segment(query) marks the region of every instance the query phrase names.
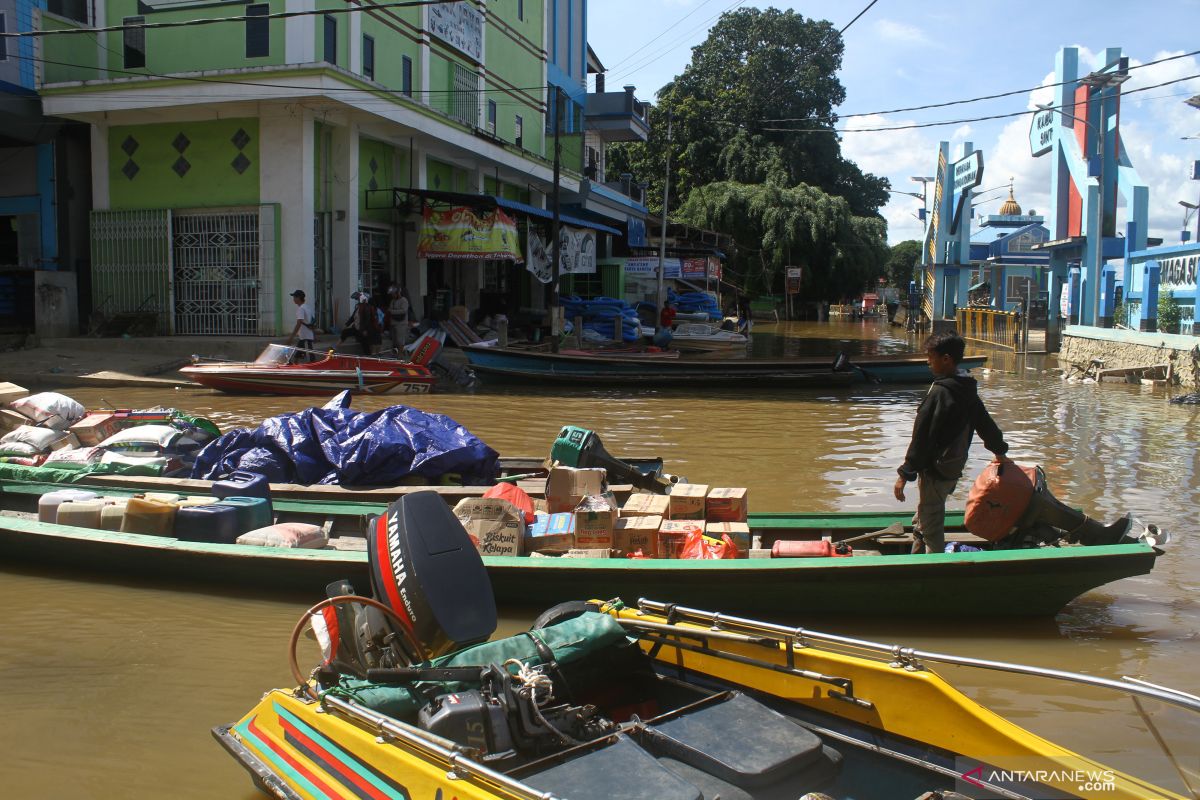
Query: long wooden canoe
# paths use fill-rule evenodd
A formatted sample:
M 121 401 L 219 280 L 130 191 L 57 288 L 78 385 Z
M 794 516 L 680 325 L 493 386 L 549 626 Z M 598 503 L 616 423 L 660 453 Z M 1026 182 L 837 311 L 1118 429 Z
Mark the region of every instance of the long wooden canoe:
M 620 596 L 630 601 L 647 595 L 668 596 L 683 604 L 713 604 L 729 611 L 792 617 L 821 613 L 980 617 L 1053 615 L 1078 595 L 1113 581 L 1150 572 L 1159 551 L 1140 544 L 924 555 L 892 555 L 812 559 L 746 559 L 710 561 L 490 557 L 484 558 L 499 604 L 543 606 L 582 596 Z M 0 564 L 20 563 L 154 579 L 227 585 L 244 589 L 286 589 L 313 592 L 340 578 L 348 578 L 364 593 L 368 589 L 366 553 L 360 550 L 303 550 L 180 541 L 172 538 L 110 532 L 43 523 L 24 515 L 0 517 Z M 765 538 L 812 538 L 824 534 L 836 539 L 905 521 L 906 515 L 871 512 L 855 514 L 752 514 L 750 529 Z M 335 533 L 361 531 L 368 516 L 383 510 L 379 504 L 279 500 L 274 502 L 280 519 L 328 520 Z M 961 526 L 961 514 L 948 518 L 950 527 Z

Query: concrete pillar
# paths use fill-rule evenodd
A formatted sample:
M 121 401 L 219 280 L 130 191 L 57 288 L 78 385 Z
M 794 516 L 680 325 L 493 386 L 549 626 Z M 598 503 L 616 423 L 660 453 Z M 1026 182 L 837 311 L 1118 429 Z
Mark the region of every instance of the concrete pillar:
M 1148 261 L 1143 264 L 1143 301 L 1141 319 L 1139 325 L 1139 330 L 1147 332 L 1156 332 L 1158 328 L 1157 322 L 1160 276 L 1161 272 L 1157 261 Z
M 1068 292 L 1068 324 L 1075 325 L 1080 324 L 1080 313 L 1079 308 L 1081 289 L 1081 268 L 1078 266 L 1072 266 L 1069 271 L 1068 280 L 1069 291 Z
M 360 11 L 353 11 L 347 15 L 349 19 L 349 27 L 347 40 L 349 52 L 349 67 L 351 72 L 357 75 L 362 75 L 362 16 Z
M 306 64 L 316 61 L 316 26 L 320 16 L 310 13 L 284 19 L 285 41 L 284 61 L 288 64 Z M 315 0 L 285 0 L 284 11 L 289 12 L 311 12 L 315 10 Z
M 1114 270 L 1108 269 L 1104 271 L 1101 286 L 1102 291 L 1100 305 L 1100 315 L 1099 326 L 1105 328 L 1112 328 L 1115 308 L 1115 282 L 1116 275 Z
M 109 126 L 104 123 L 93 123 L 90 128 L 91 171 L 92 185 L 92 206 L 94 210 L 108 210 L 110 203 L 108 138 Z
M 273 328 L 277 335 L 290 331 L 290 293 L 297 289 L 303 290 L 310 300 L 316 296 L 313 235 L 315 196 L 314 129 L 312 112 L 281 104 L 263 104 L 260 116 L 260 195 L 263 203 L 279 204 L 279 230 L 275 231 L 279 246 L 267 255 L 272 259 L 277 251 L 282 262 L 277 269 L 265 259 L 262 283 L 264 297 L 260 298 L 260 309 L 269 309 L 275 318 Z M 280 282 L 275 286 L 276 273 Z

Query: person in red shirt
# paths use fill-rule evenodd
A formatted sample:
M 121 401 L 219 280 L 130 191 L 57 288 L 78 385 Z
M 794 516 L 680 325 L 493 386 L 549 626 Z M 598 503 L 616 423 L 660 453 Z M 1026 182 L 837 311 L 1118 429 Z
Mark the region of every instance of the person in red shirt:
M 673 328 L 675 318 L 677 313 L 674 305 L 670 303 L 666 303 L 660 315 L 660 328 L 670 330 Z

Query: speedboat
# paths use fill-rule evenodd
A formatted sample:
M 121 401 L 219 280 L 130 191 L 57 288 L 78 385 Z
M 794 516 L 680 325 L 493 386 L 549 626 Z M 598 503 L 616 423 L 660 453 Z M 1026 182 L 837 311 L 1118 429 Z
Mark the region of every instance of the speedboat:
M 744 352 L 749 344 L 749 338 L 743 334 L 713 325 L 698 323 L 685 323 L 677 326 L 672 333 L 671 346 L 681 350 L 708 352 Z
M 306 611 L 292 632 L 290 665 L 295 686 L 269 691 L 239 722 L 214 728 L 213 734 L 263 791 L 280 798 L 345 797 L 702 800 L 706 798 L 792 798 L 828 800 L 1101 798 L 1105 800 L 1182 800 L 1182 796 L 1043 739 L 970 699 L 933 670 L 941 664 L 1059 681 L 1065 697 L 1070 683 L 1131 695 L 1153 735 L 1174 763 L 1163 725 L 1167 714 L 1200 714 L 1200 697 L 1129 678 L 1112 679 L 915 650 L 648 600 L 629 606 L 618 600 L 566 603 L 548 610 L 523 633 L 490 642 L 498 621 L 487 573 L 465 530 L 435 493 L 425 492 L 401 497 L 376 523 L 368 543 L 372 596 L 358 595 L 346 580 L 327 586 L 327 598 Z M 308 628 L 322 649 L 315 668 L 301 668 L 296 647 Z M 1186 764 L 1179 772 L 1185 783 L 1196 781 Z
M 192 365 L 182 368 L 180 372 L 197 383 L 228 393 L 286 395 L 328 395 L 347 390 L 367 394 L 385 394 L 390 393 L 421 394 L 430 392 L 436 378 L 427 365 L 432 356 L 425 358 L 414 357 L 412 361 L 378 357 L 354 356 L 330 351 L 309 362 L 310 351 L 278 344 L 271 344 L 252 362 L 234 362 L 194 356 Z

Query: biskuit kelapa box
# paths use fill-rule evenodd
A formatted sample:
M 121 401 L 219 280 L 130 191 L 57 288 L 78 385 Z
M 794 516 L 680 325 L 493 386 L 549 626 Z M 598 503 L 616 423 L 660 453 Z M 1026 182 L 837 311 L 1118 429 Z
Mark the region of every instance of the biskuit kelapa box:
M 670 498 L 666 495 L 652 494 L 641 492 L 636 492 L 629 495 L 621 509 L 621 517 L 648 516 L 657 516 L 665 519 L 669 518 L 670 504 Z
M 744 488 L 717 488 L 713 487 L 709 492 L 706 498 L 706 519 L 710 522 L 746 522 L 748 518 L 748 490 Z
M 658 533 L 663 521 L 661 516 L 640 516 L 620 517 L 616 522 L 614 530 L 614 548 L 624 554 L 631 554 L 640 550 L 643 555 L 649 558 L 658 558 Z

